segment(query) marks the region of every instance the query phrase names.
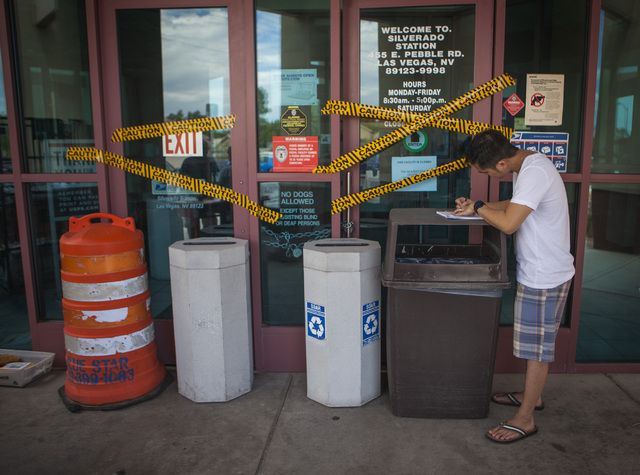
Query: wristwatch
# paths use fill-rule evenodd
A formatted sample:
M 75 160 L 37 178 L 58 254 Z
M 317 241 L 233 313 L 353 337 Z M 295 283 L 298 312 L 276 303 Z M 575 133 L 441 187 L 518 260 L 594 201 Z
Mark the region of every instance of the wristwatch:
M 478 213 L 478 209 L 485 205 L 485 204 L 483 201 L 479 200 L 474 202 L 474 210 L 476 213 L 476 214 Z

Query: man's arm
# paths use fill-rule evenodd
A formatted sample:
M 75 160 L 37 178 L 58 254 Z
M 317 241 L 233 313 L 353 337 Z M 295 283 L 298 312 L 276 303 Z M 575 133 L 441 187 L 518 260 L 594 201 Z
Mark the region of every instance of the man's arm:
M 477 214 L 485 220 L 486 222 L 507 234 L 512 234 L 519 229 L 522 224 L 532 211 L 532 209 L 526 206 L 505 201 L 497 203 L 491 203 L 479 208 Z M 502 207 L 505 202 L 506 206 Z
M 520 226 L 532 211 L 532 209 L 526 206 L 513 203 L 508 200 L 503 201 L 488 203 L 478 209 L 477 214 L 490 224 L 495 227 L 508 234 L 513 234 Z M 464 216 L 471 216 L 476 214 L 474 207 L 475 201 L 462 198 L 455 201 L 460 207 L 456 212 L 457 215 Z
M 485 204 L 493 209 L 498 210 L 506 210 L 509 204 L 510 204 L 510 200 L 504 200 L 504 201 L 488 203 Z
M 461 215 L 471 215 L 475 214 L 473 207 L 475 200 L 473 200 L 461 197 L 455 200 L 455 202 L 458 206 L 454 213 Z M 506 200 L 498 202 L 486 203 L 486 205 L 494 209 L 501 210 L 506 209 L 510 202 L 510 200 Z M 465 210 L 465 206 L 470 205 L 470 208 Z M 465 213 L 461 212 L 464 210 L 468 212 Z M 470 214 L 468 213 L 469 209 L 472 213 Z

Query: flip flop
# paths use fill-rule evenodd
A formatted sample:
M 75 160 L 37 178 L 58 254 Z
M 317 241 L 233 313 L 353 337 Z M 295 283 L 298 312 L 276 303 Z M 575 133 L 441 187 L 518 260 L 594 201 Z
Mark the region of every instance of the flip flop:
M 516 399 L 513 393 L 496 393 L 491 396 L 491 401 L 497 404 L 510 406 L 514 406 L 518 407 L 521 406 L 521 402 Z M 543 410 L 545 407 L 544 403 L 540 403 L 542 404 L 534 407 L 536 411 Z M 495 399 L 498 397 L 507 397 L 510 401 L 502 401 Z
M 505 444 L 511 443 L 522 440 L 530 436 L 535 435 L 538 431 L 538 427 L 536 426 L 530 431 L 525 431 L 522 429 L 515 426 L 503 423 L 500 427 L 514 432 L 519 433 L 519 436 L 511 439 L 505 440 L 498 439 L 493 436 L 488 432 L 485 434 L 487 438 L 496 443 Z

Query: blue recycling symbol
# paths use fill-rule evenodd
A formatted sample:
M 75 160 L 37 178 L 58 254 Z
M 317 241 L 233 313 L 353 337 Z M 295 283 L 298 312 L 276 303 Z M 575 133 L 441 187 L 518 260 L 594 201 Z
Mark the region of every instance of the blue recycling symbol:
M 362 330 L 363 346 L 379 339 L 380 328 L 379 311 L 378 301 L 376 301 L 366 305 L 363 307 L 362 324 L 363 322 Z
M 324 339 L 325 333 L 325 318 L 317 315 L 312 315 L 308 322 L 308 335 L 315 338 L 320 339 Z
M 378 323 L 377 314 L 373 313 L 375 314 L 370 314 L 365 321 L 363 329 L 365 334 L 368 335 L 372 335 L 376 333 L 378 328 Z

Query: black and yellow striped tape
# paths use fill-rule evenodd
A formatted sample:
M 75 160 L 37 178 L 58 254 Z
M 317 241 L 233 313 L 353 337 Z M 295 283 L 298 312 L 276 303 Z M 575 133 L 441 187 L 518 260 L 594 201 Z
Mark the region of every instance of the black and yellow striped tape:
M 433 112 L 436 118 L 444 115 L 448 115 L 462 109 L 494 94 L 508 87 L 516 84 L 514 79 L 508 74 L 503 74 L 482 85 L 475 88 L 450 102 Z
M 171 135 L 211 130 L 228 129 L 233 128 L 235 121 L 235 115 L 229 115 L 227 116 L 202 118 L 171 122 L 152 124 L 117 129 L 112 133 L 111 141 L 116 142 L 134 140 Z
M 408 125 L 401 127 L 382 137 L 340 157 L 333 161 L 329 167 L 317 167 L 313 173 L 332 173 L 344 170 L 370 157 L 414 132 L 428 126 L 431 121 L 443 118 L 453 113 L 477 102 L 515 84 L 515 80 L 508 74 L 504 74 L 482 85 L 477 87 L 430 113 L 425 115 L 421 115 L 419 120 L 411 121 Z
M 368 200 L 425 180 L 468 167 L 469 164 L 464 157 L 455 161 L 439 166 L 435 168 L 398 181 L 360 192 L 342 197 L 332 202 L 332 215 L 341 212 L 349 208 L 363 203 Z
M 413 122 L 397 129 L 344 155 L 331 162 L 330 166 L 326 167 L 317 167 L 312 171 L 315 173 L 335 173 L 346 169 L 358 163 L 390 146 L 417 131 L 425 127 L 425 121 Z
M 143 163 L 137 162 L 115 154 L 93 148 L 69 147 L 66 158 L 70 160 L 94 160 L 146 178 L 153 179 L 188 190 L 223 200 L 247 209 L 252 215 L 273 224 L 282 216 L 280 213 L 261 206 L 254 202 L 244 195 L 237 193 L 230 189 L 209 183 L 203 180 L 186 176 Z
M 411 123 L 427 117 L 423 114 L 410 112 L 343 101 L 328 101 L 322 111 L 324 113 L 336 113 L 342 115 L 346 115 L 383 120 L 389 120 L 399 122 Z M 425 124 L 428 126 L 462 133 L 475 134 L 487 129 L 491 129 L 498 130 L 510 139 L 514 131 L 510 128 L 477 122 L 447 117 L 438 119 L 434 119 Z
M 390 120 L 407 123 L 419 120 L 425 115 L 406 111 L 376 106 L 367 105 L 346 101 L 341 101 L 329 100 L 321 110 L 322 114 L 333 114 L 353 116 L 384 120 Z

